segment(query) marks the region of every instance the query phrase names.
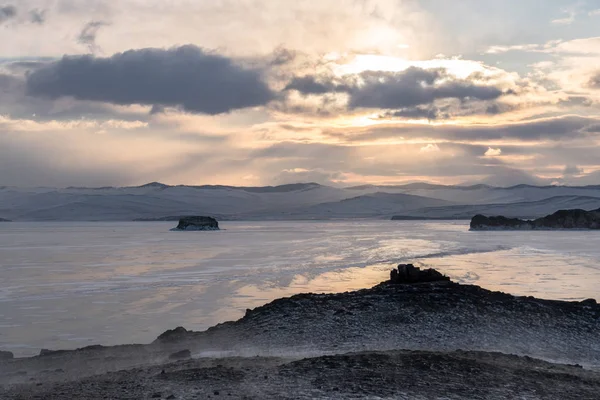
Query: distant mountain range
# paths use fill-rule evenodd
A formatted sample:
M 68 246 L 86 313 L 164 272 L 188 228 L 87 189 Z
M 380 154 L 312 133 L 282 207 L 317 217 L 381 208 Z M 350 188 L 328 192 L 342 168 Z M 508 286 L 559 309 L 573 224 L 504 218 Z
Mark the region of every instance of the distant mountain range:
M 420 183 L 392 186 L 367 185 L 344 188 L 326 186 L 315 183 L 302 183 L 262 187 L 239 187 L 215 185 L 195 186 L 174 186 L 154 182 L 134 187 L 66 188 L 28 188 L 0 187 L 0 217 L 16 221 L 117 221 L 174 219 L 183 215 L 210 215 L 222 220 L 254 220 L 372 218 L 389 219 L 395 216 L 399 219 L 469 219 L 476 214 L 495 215 L 523 218 L 535 218 L 549 214 L 561 209 L 581 208 L 590 210 L 600 208 L 600 185 L 573 187 L 520 185 L 504 188 L 481 184 L 469 186 L 451 186 Z

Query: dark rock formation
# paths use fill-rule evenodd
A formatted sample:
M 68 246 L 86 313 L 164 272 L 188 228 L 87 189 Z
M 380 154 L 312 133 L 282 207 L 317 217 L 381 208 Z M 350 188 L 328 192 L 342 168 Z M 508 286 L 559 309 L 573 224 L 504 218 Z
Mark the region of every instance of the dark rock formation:
M 6 351 L 0 351 L 0 361 L 5 360 L 10 360 L 14 358 L 14 356 L 12 352 Z
M 472 218 L 470 226 L 471 230 L 532 230 L 563 229 L 600 229 L 600 209 L 591 211 L 587 211 L 579 209 L 561 210 L 551 215 L 533 220 L 523 220 L 515 218 L 507 218 L 502 216 L 488 217 L 481 215 L 477 215 Z
M 408 284 L 443 281 L 450 281 L 450 278 L 433 269 L 422 270 L 412 264 L 399 264 L 397 269 L 393 269 L 390 273 L 390 282 L 393 284 Z
M 6 219 L 0 218 L 0 222 L 12 222 L 10 220 Z
M 184 327 L 177 327 L 177 328 L 170 330 L 168 330 L 163 333 L 159 336 L 158 336 L 157 340 L 161 342 L 169 342 L 176 341 L 185 336 L 188 332 Z
M 42 348 L 39 354 L 39 356 L 45 356 L 53 353 L 53 351 L 48 349 L 43 348 L 43 350 Z
M 184 231 L 188 231 L 209 230 L 219 230 L 219 226 L 217 220 L 211 217 L 199 216 L 190 216 L 181 218 L 178 225 L 174 230 Z

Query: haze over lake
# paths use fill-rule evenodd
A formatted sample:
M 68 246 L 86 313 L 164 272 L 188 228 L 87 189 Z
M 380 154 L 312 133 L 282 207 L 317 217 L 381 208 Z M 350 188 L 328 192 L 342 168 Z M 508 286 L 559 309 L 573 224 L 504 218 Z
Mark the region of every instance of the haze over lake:
M 390 267 L 404 261 L 435 267 L 458 281 L 514 294 L 566 300 L 597 299 L 600 282 L 600 232 L 585 231 L 569 232 L 468 232 L 468 221 L 358 221 L 308 222 L 222 222 L 220 232 L 170 232 L 173 222 L 25 222 L 0 224 L 0 347 L 22 355 L 36 355 L 41 348 L 64 349 L 96 344 L 146 343 L 151 341 L 163 331 L 181 325 L 194 330 L 204 329 L 216 323 L 239 318 L 245 311 L 280 297 L 302 292 L 336 292 L 369 287 L 387 278 Z

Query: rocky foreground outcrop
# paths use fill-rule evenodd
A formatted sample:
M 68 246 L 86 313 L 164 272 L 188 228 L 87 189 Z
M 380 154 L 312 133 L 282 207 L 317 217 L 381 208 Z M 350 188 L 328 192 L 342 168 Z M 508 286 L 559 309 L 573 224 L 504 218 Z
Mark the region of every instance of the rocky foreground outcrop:
M 390 275 L 390 284 L 409 284 L 433 282 L 450 281 L 450 278 L 433 269 L 422 270 L 412 264 L 401 264 L 395 269 L 391 270 Z
M 50 399 L 73 398 L 204 398 L 220 396 L 238 399 L 364 398 L 485 399 L 525 398 L 530 399 L 597 399 L 600 388 L 600 307 L 595 300 L 566 302 L 514 296 L 450 281 L 437 271 L 419 269 L 408 264 L 395 269 L 389 280 L 370 289 L 334 294 L 303 294 L 277 300 L 252 310 L 238 321 L 223 323 L 202 332 L 194 332 L 181 327 L 165 332 L 152 344 L 110 347 L 94 346 L 74 351 L 48 352 L 38 357 L 0 361 L 0 398 L 39 398 Z M 529 358 L 552 360 L 554 364 Z
M 178 231 L 210 231 L 219 230 L 219 226 L 217 220 L 211 217 L 201 216 L 191 216 L 187 217 L 183 217 L 180 219 L 177 227 L 172 230 Z
M 551 215 L 533 220 L 524 220 L 516 218 L 508 218 L 501 216 L 488 217 L 481 215 L 477 215 L 472 218 L 470 225 L 470 230 L 524 230 L 577 229 L 584 229 L 593 230 L 600 229 L 600 209 L 591 211 L 587 211 L 578 209 L 572 210 L 561 210 Z

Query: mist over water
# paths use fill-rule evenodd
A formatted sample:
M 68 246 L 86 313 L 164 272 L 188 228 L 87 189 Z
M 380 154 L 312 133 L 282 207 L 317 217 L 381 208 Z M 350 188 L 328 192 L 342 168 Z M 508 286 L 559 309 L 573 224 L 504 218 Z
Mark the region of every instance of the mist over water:
M 600 299 L 600 232 L 576 232 L 554 231 L 469 232 L 467 222 L 413 221 L 339 221 L 335 222 L 224 222 L 220 232 L 170 232 L 173 222 L 123 223 L 0 223 L 0 348 L 22 355 L 36 355 L 41 348 L 66 349 L 96 344 L 147 343 L 165 330 L 181 325 L 189 329 L 201 330 L 220 322 L 240 318 L 245 311 L 280 297 L 303 292 L 336 292 L 370 287 L 387 278 L 390 267 L 399 262 L 411 262 L 440 269 L 457 281 L 515 294 L 562 300 Z

